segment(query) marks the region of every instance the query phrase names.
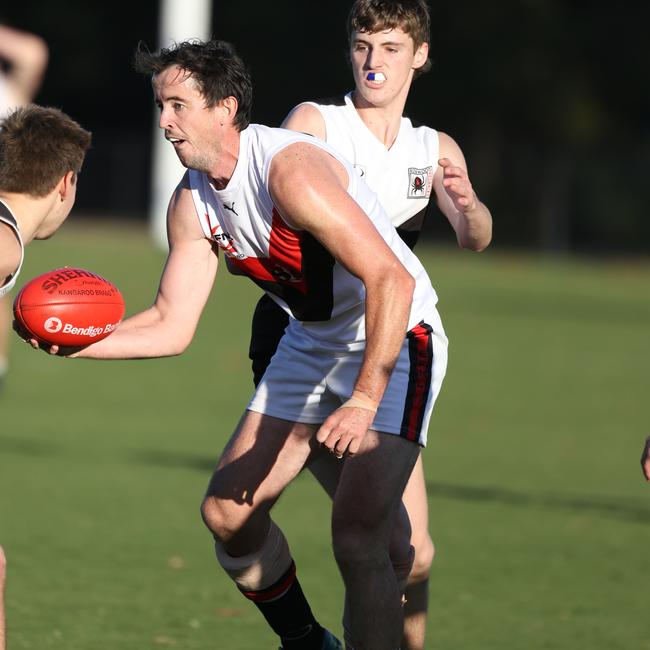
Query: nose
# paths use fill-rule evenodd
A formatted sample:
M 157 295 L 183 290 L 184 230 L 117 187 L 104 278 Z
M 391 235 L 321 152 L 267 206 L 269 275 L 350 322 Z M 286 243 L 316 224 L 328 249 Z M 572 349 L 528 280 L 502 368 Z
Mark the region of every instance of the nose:
M 366 69 L 375 69 L 381 67 L 381 57 L 380 50 L 369 47 L 366 60 Z
M 171 119 L 168 111 L 164 106 L 160 111 L 158 127 L 162 129 L 168 129 L 171 125 Z

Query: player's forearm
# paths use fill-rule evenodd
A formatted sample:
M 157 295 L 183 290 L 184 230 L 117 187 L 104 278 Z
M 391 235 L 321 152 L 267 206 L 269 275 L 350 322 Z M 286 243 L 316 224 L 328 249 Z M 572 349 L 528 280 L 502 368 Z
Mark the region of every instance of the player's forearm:
M 173 323 L 172 318 L 165 318 L 154 306 L 127 319 L 108 337 L 72 355 L 76 358 L 109 359 L 141 359 L 174 356 L 182 353 L 190 343 L 195 329 Z
M 477 197 L 474 206 L 470 209 L 457 213 L 454 228 L 456 232 L 458 244 L 463 248 L 479 252 L 485 249 L 490 243 L 492 236 L 492 217 L 487 207 Z
M 356 382 L 354 391 L 358 396 L 371 402 L 376 406 L 380 403 L 402 346 L 407 329 L 415 282 L 405 269 L 403 273 L 386 274 L 378 287 L 366 286 L 366 346 L 363 363 Z

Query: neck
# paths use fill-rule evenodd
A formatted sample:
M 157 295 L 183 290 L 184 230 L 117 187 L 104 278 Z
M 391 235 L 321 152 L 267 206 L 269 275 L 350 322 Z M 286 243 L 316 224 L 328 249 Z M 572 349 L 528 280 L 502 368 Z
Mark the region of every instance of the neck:
M 385 106 L 380 106 L 369 103 L 364 99 L 358 91 L 354 91 L 352 95 L 352 101 L 361 119 L 374 136 L 388 148 L 392 146 L 399 132 L 404 106 L 404 102 L 400 101 L 394 101 Z
M 232 129 L 224 139 L 222 143 L 221 151 L 219 152 L 218 161 L 208 173 L 209 177 L 216 189 L 221 190 L 226 188 L 235 171 L 239 157 L 241 135 L 239 131 Z
M 48 215 L 52 207 L 53 195 L 48 195 L 44 197 L 32 197 L 24 194 L 0 192 L 0 198 L 11 211 L 17 223 L 22 237 L 25 244 L 29 243 L 34 237 L 42 223 Z

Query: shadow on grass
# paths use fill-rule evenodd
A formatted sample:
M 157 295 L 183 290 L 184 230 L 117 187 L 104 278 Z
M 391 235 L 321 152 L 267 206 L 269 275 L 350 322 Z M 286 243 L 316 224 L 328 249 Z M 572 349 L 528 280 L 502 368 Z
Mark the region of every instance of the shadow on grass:
M 59 455 L 63 454 L 63 447 L 54 443 L 16 438 L 5 436 L 0 436 L 0 454 L 11 454 L 36 457 Z
M 566 494 L 537 493 L 513 490 L 500 487 L 480 487 L 453 485 L 427 481 L 427 491 L 430 496 L 470 502 L 487 502 L 520 507 L 543 507 L 561 511 L 582 512 L 590 512 L 616 519 L 639 523 L 650 524 L 650 507 L 635 503 L 622 497 L 595 496 L 574 496 Z
M 150 449 L 136 452 L 129 454 L 129 459 L 138 463 L 151 466 L 166 468 L 171 468 L 195 470 L 204 473 L 210 473 L 215 469 L 217 458 L 209 458 L 197 454 L 193 454 Z

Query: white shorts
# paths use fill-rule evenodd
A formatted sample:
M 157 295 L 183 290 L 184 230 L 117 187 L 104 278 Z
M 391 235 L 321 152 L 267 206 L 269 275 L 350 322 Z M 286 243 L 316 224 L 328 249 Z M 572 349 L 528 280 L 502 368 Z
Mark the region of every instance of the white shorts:
M 298 337 L 289 327 L 248 406 L 250 410 L 290 421 L 319 425 L 351 395 L 363 360 L 364 350 L 333 352 L 315 348 L 316 342 L 306 335 Z M 427 319 L 409 331 L 372 425 L 373 430 L 401 436 L 422 446 L 426 445 L 429 420 L 445 374 L 447 362 L 447 340 L 438 313 L 434 310 Z

